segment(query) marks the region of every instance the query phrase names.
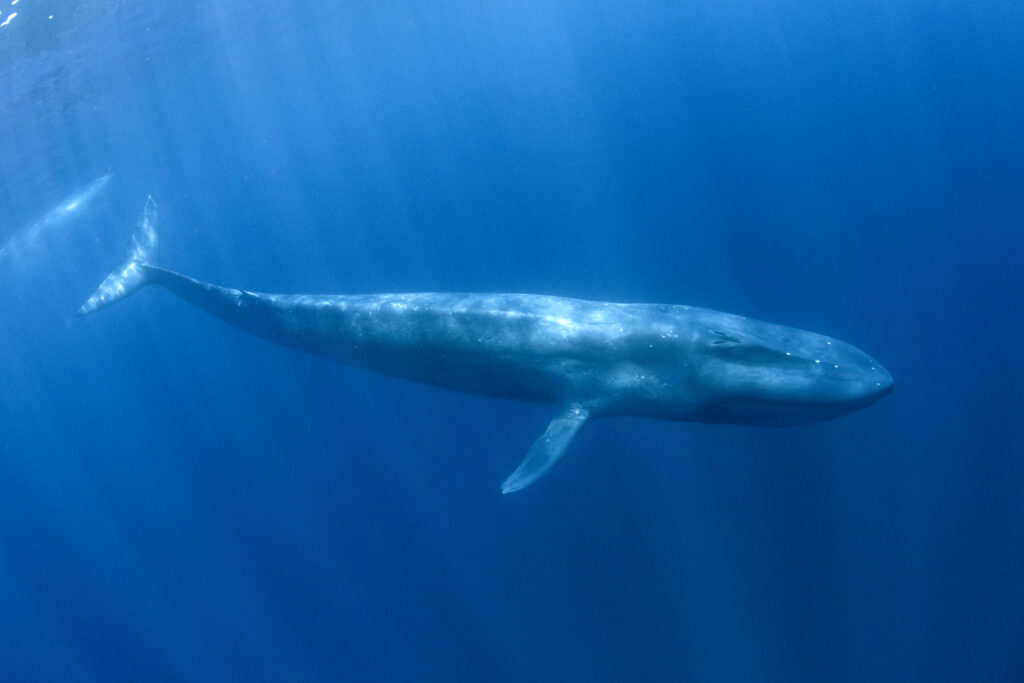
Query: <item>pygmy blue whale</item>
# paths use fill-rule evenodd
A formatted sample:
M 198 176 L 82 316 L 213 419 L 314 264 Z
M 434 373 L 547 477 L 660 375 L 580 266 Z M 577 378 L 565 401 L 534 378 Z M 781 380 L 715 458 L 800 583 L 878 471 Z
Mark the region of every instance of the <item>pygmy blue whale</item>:
M 609 303 L 531 294 L 410 293 L 362 295 L 290 295 L 257 293 L 210 284 L 158 267 L 157 204 L 149 197 L 125 258 L 78 311 L 83 316 L 122 298 L 146 284 L 156 284 L 238 328 L 280 344 L 335 361 L 402 378 L 479 395 L 537 402 L 553 406 L 557 413 L 516 470 L 501 485 L 505 494 L 522 489 L 543 475 L 563 455 L 578 431 L 591 418 L 622 415 L 684 421 L 761 425 L 786 425 L 819 422 L 867 407 L 892 390 L 894 380 L 882 365 L 851 345 L 823 335 L 702 308 L 681 305 Z

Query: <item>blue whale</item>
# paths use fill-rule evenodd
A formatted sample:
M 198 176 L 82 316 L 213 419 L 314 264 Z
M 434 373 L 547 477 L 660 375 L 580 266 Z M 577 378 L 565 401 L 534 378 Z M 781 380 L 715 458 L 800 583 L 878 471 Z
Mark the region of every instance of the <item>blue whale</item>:
M 23 257 L 31 250 L 37 248 L 48 238 L 64 229 L 70 222 L 84 212 L 92 202 L 104 189 L 112 177 L 112 174 L 106 174 L 65 196 L 55 207 L 27 227 L 16 232 L 0 247 L 0 262 L 9 257 Z
M 338 362 L 449 389 L 486 396 L 535 402 L 553 406 L 557 413 L 516 470 L 502 484 L 504 494 L 524 488 L 544 474 L 560 459 L 581 427 L 590 419 L 608 416 L 639 416 L 669 420 L 758 425 L 790 425 L 825 421 L 871 405 L 893 389 L 893 378 L 879 363 L 849 344 L 815 333 L 702 308 L 679 305 L 610 303 L 531 294 L 408 293 L 364 295 L 287 295 L 258 293 L 208 284 L 157 266 L 157 206 L 150 196 L 122 264 L 111 273 L 78 311 L 83 316 L 122 298 L 146 284 L 156 284 L 238 328 L 283 345 Z

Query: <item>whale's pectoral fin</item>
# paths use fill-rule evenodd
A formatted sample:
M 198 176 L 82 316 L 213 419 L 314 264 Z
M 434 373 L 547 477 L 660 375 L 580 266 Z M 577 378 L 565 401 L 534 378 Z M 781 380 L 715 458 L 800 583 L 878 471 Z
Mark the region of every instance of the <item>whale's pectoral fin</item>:
M 571 406 L 559 414 L 552 420 L 544 434 L 536 440 L 519 466 L 502 484 L 502 493 L 511 493 L 526 487 L 545 474 L 564 454 L 578 431 L 588 419 L 589 411 L 578 406 Z

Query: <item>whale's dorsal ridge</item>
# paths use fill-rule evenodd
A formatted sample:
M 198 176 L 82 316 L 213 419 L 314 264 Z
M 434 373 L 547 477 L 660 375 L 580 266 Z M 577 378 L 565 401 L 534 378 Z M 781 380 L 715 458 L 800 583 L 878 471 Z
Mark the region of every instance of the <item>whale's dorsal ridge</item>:
M 544 434 L 536 440 L 519 466 L 502 484 L 502 493 L 512 493 L 526 487 L 545 474 L 565 453 L 578 431 L 586 422 L 590 415 L 588 410 L 578 405 L 573 405 L 566 408 L 552 419 Z

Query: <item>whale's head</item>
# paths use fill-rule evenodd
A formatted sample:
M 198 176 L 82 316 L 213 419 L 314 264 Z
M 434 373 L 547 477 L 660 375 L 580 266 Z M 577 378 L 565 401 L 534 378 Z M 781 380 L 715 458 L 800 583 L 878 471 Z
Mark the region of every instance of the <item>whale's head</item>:
M 850 413 L 873 404 L 894 389 L 893 378 L 882 365 L 854 346 L 826 336 L 794 328 L 709 311 L 693 327 L 693 351 L 700 359 L 696 380 L 702 394 L 697 419 L 710 422 L 767 425 L 786 425 L 818 422 Z

